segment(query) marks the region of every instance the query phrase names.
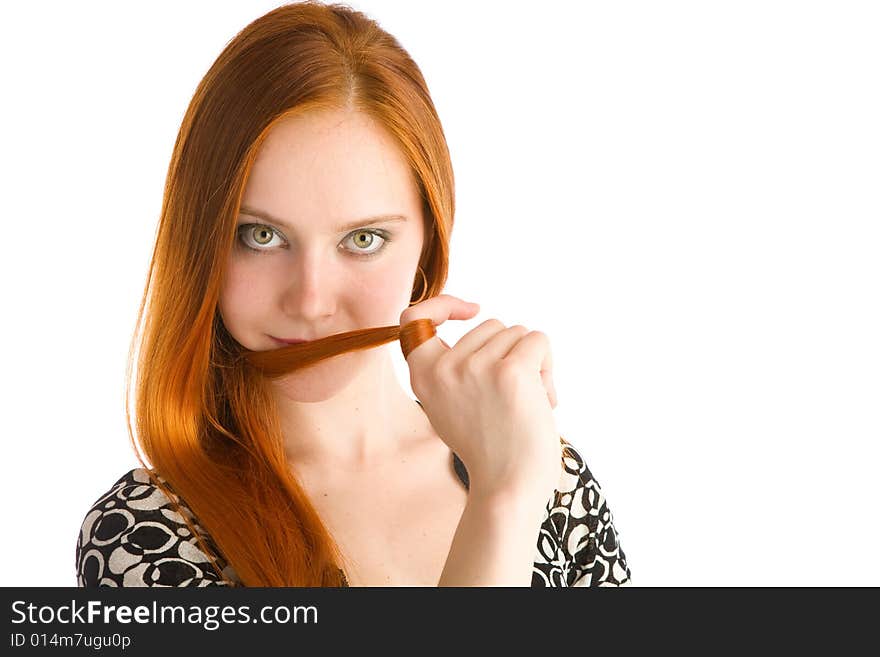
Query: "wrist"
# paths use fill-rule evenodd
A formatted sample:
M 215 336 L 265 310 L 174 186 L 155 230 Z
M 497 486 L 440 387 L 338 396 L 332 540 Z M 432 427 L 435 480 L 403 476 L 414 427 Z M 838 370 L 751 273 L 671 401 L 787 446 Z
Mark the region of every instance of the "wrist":
M 548 495 L 543 491 L 534 487 L 516 486 L 490 489 L 472 485 L 468 493 L 467 507 L 479 509 L 481 512 L 502 517 L 508 517 L 512 514 L 526 513 L 538 509 L 544 510 L 549 500 Z

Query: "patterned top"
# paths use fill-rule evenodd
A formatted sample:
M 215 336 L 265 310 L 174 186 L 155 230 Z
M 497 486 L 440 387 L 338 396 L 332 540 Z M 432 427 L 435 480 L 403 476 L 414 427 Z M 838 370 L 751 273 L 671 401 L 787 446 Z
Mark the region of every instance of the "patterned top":
M 181 511 L 185 513 L 219 560 L 223 576 L 216 572 L 208 557 L 200 548 L 182 518 L 159 487 L 151 482 L 146 470 L 138 467 L 124 475 L 94 503 L 84 518 L 76 548 L 77 583 L 81 587 L 131 587 L 156 586 L 189 587 L 241 585 L 240 580 L 183 501 L 173 493 Z M 566 442 L 572 456 L 565 455 L 562 483 L 548 502 L 537 541 L 531 587 L 590 587 L 631 585 L 631 575 L 613 523 L 613 517 L 598 483 L 575 448 Z M 470 487 L 464 463 L 451 451 L 453 468 L 465 487 Z M 162 483 L 172 491 L 163 478 Z

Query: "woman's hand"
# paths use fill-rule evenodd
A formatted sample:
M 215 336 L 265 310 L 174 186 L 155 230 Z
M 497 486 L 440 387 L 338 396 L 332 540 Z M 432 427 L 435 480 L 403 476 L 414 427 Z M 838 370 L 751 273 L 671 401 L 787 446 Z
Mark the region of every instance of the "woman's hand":
M 508 328 L 496 319 L 489 319 L 467 333 L 451 348 L 436 335 L 411 351 L 407 357 L 411 386 L 437 433 L 461 459 L 468 470 L 471 495 L 502 499 L 511 495 L 534 496 L 546 503 L 558 484 L 562 470 L 561 443 L 552 411 L 557 402 L 552 379 L 552 361 L 549 343 L 545 334 L 517 325 Z M 400 316 L 400 326 L 417 319 L 428 318 L 437 327 L 448 319 L 471 319 L 480 307 L 444 293 L 408 308 Z

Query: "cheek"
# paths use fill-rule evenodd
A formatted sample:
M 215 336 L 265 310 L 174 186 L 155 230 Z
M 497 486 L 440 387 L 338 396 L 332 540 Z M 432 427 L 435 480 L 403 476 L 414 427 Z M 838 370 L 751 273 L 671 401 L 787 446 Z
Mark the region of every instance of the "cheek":
M 221 287 L 218 306 L 225 325 L 235 336 L 235 331 L 244 329 L 249 318 L 253 318 L 269 302 L 268 291 L 265 281 L 256 269 L 247 267 L 233 261 L 228 265 L 226 274 Z
M 374 269 L 362 270 L 357 277 L 353 277 L 353 281 L 350 287 L 353 303 L 363 310 L 365 316 L 376 317 L 377 321 L 386 322 L 390 318 L 390 323 L 396 322 L 402 309 L 408 304 L 412 286 L 408 279 L 408 268 L 407 263 L 399 264 L 394 263 L 386 267 L 378 267 Z

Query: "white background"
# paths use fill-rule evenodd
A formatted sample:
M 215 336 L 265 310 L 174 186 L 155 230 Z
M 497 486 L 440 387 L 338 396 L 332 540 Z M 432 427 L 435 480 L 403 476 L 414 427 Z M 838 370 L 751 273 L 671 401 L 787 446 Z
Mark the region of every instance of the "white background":
M 439 333 L 450 344 L 489 316 L 543 331 L 551 338 L 559 403 L 555 411 L 561 435 L 578 447 L 607 496 L 636 585 L 880 585 L 877 476 L 880 429 L 880 10 L 875 2 L 560 2 L 556 3 L 362 1 L 348 3 L 376 19 L 409 50 L 426 77 L 448 139 L 456 175 L 457 205 L 448 293 L 481 303 L 482 312 L 470 322 L 448 322 Z M 137 462 L 128 441 L 123 405 L 125 361 L 150 257 L 168 162 L 182 116 L 197 84 L 224 46 L 246 24 L 280 3 L 214 1 L 5 3 L 0 4 L 3 144 L 2 361 L 2 524 L 0 585 L 75 585 L 74 552 L 80 522 L 91 503 Z M 397 362 L 403 385 L 409 385 L 402 358 Z

